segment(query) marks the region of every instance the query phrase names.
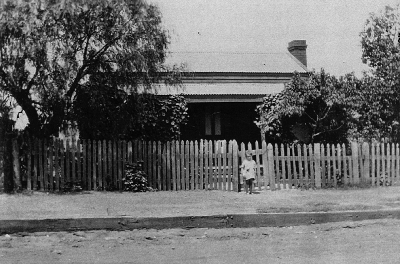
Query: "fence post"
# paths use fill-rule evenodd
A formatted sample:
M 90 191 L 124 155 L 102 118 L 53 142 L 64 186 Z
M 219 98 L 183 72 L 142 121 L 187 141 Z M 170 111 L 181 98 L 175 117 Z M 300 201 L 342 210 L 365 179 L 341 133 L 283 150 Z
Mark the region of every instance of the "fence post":
M 369 147 L 368 143 L 364 142 L 362 146 L 362 160 L 364 160 L 362 166 L 363 164 L 363 180 L 362 178 L 363 183 L 371 183 L 370 180 L 370 154 Z
M 272 191 L 275 190 L 275 178 L 274 161 L 273 152 L 273 148 L 272 144 L 268 144 L 267 149 L 267 160 L 268 166 L 267 164 L 268 170 L 269 179 L 270 184 L 270 188 Z
M 360 180 L 359 173 L 359 168 L 358 145 L 356 142 L 352 142 L 351 144 L 352 158 L 352 174 L 353 184 L 359 184 Z
M 315 143 L 314 146 L 314 167 L 315 183 L 315 187 L 317 188 L 321 188 L 321 158 L 320 143 Z

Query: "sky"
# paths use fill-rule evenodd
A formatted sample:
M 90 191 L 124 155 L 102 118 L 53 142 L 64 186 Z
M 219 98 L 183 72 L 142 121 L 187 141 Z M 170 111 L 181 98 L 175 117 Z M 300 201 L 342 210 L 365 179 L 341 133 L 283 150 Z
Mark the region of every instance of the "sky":
M 324 68 L 328 73 L 338 76 L 353 72 L 359 77 L 363 71 L 369 68 L 360 61 L 362 53 L 359 34 L 363 29 L 366 20 L 371 12 L 377 13 L 387 5 L 395 6 L 400 0 L 256 0 L 147 0 L 149 2 L 157 5 L 162 13 L 163 23 L 171 37 L 170 51 L 237 52 L 286 52 L 288 42 L 297 39 L 303 39 L 307 41 L 307 52 L 308 68 L 318 70 Z

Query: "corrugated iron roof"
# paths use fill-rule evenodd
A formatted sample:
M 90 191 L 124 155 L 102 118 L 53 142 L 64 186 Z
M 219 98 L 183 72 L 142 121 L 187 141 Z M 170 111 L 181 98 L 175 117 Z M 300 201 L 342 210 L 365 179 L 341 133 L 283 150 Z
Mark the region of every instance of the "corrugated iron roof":
M 181 87 L 174 87 L 163 85 L 158 85 L 156 89 L 158 95 L 174 95 L 178 94 L 191 95 L 260 95 L 273 94 L 281 92 L 284 88 L 284 83 L 195 83 L 191 84 L 185 84 Z
M 207 52 L 170 52 L 166 60 L 166 65 L 171 65 L 184 63 L 190 72 L 230 72 L 253 73 L 263 73 L 267 72 L 276 73 L 293 73 L 294 71 L 301 72 L 308 72 L 307 68 L 290 53 L 241 53 Z

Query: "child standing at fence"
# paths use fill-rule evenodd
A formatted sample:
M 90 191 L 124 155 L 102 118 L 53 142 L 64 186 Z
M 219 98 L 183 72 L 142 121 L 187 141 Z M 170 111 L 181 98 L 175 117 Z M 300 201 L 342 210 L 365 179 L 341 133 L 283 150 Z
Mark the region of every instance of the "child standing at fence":
M 253 182 L 255 178 L 256 168 L 256 163 L 252 158 L 252 152 L 249 150 L 245 152 L 245 155 L 246 159 L 242 162 L 241 169 L 241 173 L 244 181 L 244 185 L 246 193 L 252 194 Z

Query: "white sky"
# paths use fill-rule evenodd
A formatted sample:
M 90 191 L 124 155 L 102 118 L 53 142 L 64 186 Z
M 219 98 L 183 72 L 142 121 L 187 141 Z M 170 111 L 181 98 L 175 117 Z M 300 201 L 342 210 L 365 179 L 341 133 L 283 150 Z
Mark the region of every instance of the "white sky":
M 370 12 L 377 12 L 387 5 L 395 6 L 400 0 L 279 0 L 147 0 L 158 5 L 163 15 L 163 23 L 170 32 L 172 42 L 169 49 L 173 51 L 229 51 L 252 52 L 286 52 L 288 42 L 295 39 L 305 39 L 308 46 L 307 50 L 308 68 L 319 70 L 323 67 L 328 73 L 338 76 L 354 71 L 358 75 L 367 68 L 361 61 L 361 47 L 359 35 Z

